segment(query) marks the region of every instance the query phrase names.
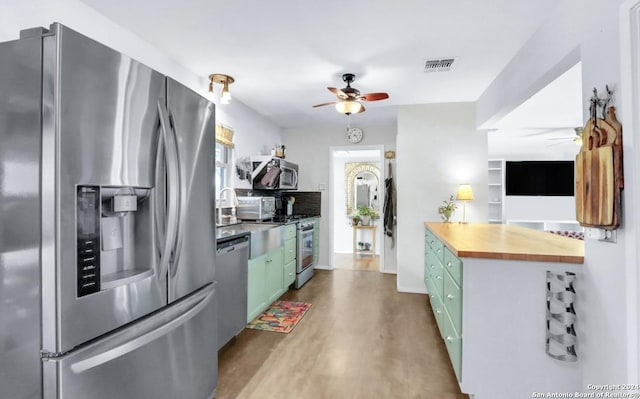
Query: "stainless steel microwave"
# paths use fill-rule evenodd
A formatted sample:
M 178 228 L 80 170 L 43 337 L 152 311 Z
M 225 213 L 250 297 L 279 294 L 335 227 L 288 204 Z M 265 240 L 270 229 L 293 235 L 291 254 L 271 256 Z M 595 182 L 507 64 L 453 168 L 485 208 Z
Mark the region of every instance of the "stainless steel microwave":
M 295 190 L 298 186 L 298 165 L 277 157 L 267 156 L 257 156 L 251 158 L 252 168 L 252 188 L 262 190 Z

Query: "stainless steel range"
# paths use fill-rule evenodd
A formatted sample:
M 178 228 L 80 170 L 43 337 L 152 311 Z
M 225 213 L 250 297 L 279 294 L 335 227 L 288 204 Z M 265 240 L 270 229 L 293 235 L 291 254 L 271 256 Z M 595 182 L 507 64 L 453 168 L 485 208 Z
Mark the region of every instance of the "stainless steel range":
M 313 262 L 314 240 L 314 223 L 310 220 L 302 220 L 297 223 L 297 255 L 296 278 L 293 286 L 297 289 L 301 288 L 313 275 L 314 266 Z

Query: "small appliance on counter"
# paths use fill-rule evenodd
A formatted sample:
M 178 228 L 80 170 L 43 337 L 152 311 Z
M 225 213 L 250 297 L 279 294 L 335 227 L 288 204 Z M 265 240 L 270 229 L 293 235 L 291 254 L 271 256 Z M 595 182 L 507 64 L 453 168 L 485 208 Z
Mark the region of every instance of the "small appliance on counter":
M 291 217 L 293 214 L 293 205 L 295 202 L 295 197 L 288 197 L 287 200 L 286 215 L 287 217 Z
M 276 210 L 275 197 L 251 196 L 241 196 L 237 198 L 238 202 L 237 209 L 237 218 L 243 220 L 247 220 L 260 221 L 274 218 L 276 214 Z

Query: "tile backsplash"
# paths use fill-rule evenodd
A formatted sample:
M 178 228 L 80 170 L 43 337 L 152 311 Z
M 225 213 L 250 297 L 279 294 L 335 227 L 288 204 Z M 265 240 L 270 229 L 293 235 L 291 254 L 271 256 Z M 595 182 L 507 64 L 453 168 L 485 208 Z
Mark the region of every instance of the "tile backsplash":
M 266 191 L 247 189 L 235 189 L 237 196 L 272 196 L 276 198 L 277 215 L 283 215 L 286 211 L 286 199 L 290 197 L 296 198 L 293 207 L 293 215 L 321 216 L 321 192 L 309 191 Z

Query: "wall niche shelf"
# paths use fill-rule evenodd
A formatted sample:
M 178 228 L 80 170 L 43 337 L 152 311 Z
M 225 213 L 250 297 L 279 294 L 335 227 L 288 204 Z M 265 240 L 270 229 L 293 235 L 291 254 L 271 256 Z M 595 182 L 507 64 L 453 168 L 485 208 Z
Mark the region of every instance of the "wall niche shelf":
M 505 193 L 504 186 L 504 167 L 505 163 L 504 159 L 488 159 L 488 222 L 500 224 L 504 222 L 504 197 Z

